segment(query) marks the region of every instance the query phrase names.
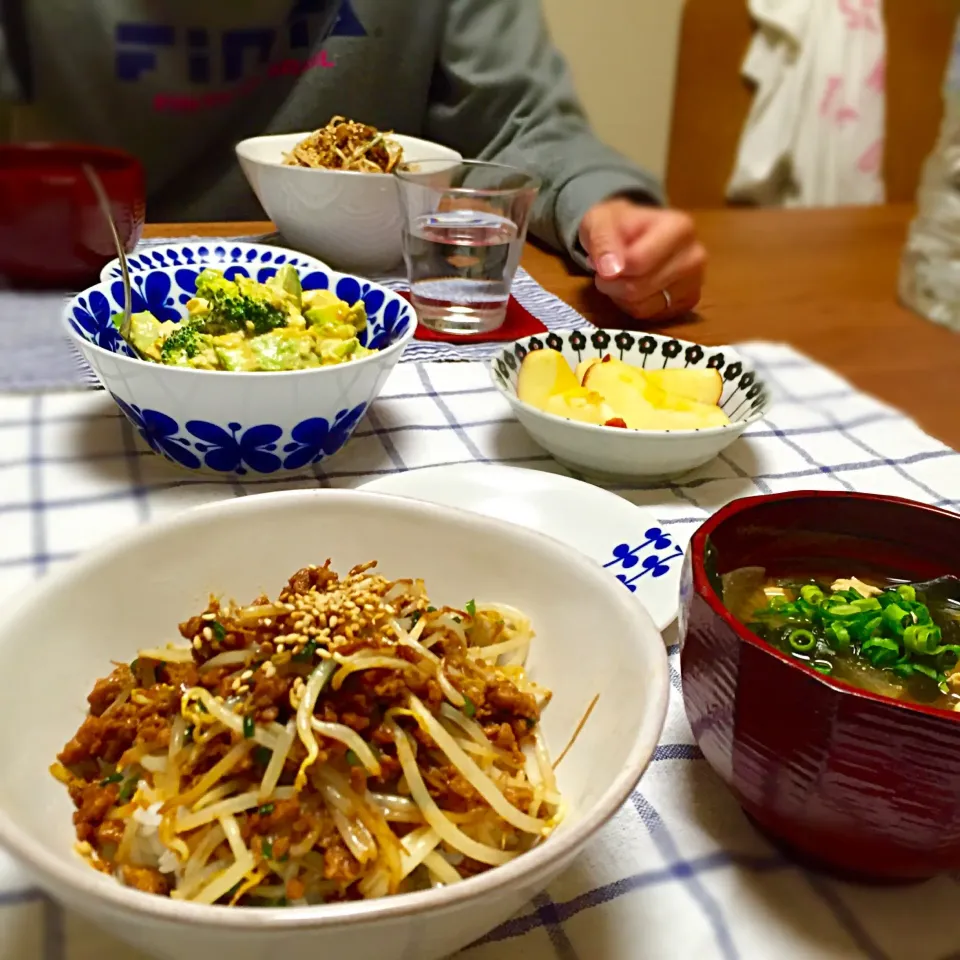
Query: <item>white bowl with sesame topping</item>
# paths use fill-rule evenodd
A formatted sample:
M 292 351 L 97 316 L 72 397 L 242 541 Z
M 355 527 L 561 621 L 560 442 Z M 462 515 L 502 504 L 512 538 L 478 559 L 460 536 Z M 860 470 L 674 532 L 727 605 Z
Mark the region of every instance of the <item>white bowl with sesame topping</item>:
M 207 960 L 212 955 L 257 960 L 275 953 L 287 960 L 348 956 L 353 960 L 438 960 L 468 945 L 519 910 L 571 862 L 628 798 L 653 754 L 664 720 L 668 688 L 665 646 L 650 618 L 627 591 L 592 560 L 556 540 L 503 521 L 418 501 L 355 491 L 316 490 L 266 494 L 197 508 L 142 528 L 76 561 L 35 586 L 0 625 L 0 725 L 8 734 L 0 740 L 0 843 L 22 861 L 48 893 L 133 946 L 165 960 Z M 328 559 L 339 572 L 376 558 L 383 576 L 424 578 L 431 602 L 460 607 L 470 600 L 510 604 L 527 613 L 536 632 L 525 667 L 533 680 L 554 693 L 540 724 L 552 756 L 563 754 L 556 778 L 569 812 L 544 842 L 503 865 L 451 885 L 372 900 L 271 908 L 209 906 L 137 891 L 92 868 L 75 852 L 71 800 L 47 769 L 87 709 L 86 694 L 112 661 L 129 661 L 142 648 L 157 649 L 178 638 L 177 623 L 197 617 L 189 636 L 207 643 L 218 634 L 200 614 L 210 593 L 246 603 L 262 595 L 276 597 L 293 572 Z M 117 589 L 135 570 L 135 589 Z

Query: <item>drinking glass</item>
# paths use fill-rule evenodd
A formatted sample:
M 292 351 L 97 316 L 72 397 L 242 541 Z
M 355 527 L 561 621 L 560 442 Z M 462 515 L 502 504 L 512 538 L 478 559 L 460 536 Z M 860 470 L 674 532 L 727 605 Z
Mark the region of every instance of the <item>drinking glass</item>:
M 403 247 L 412 300 L 421 322 L 430 329 L 449 334 L 469 335 L 494 331 L 503 324 L 512 283 L 521 255 L 533 204 L 541 182 L 528 172 L 506 165 L 474 161 L 431 160 L 402 164 L 396 172 L 403 215 Z

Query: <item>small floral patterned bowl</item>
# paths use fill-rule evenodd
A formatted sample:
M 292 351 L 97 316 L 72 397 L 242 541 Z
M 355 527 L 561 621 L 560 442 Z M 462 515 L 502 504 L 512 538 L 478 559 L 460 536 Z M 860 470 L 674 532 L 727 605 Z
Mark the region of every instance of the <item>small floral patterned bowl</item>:
M 220 240 L 213 238 L 157 244 L 141 248 L 127 257 L 128 269 L 131 274 L 167 267 L 181 267 L 192 268 L 207 266 L 223 270 L 230 279 L 241 265 L 248 275 L 262 283 L 275 273 L 277 268 L 284 264 L 293 265 L 299 272 L 329 269 L 325 263 L 306 254 L 280 247 L 253 242 Z M 100 278 L 104 282 L 122 278 L 122 271 L 118 257 L 114 258 L 101 269 Z
M 709 347 L 669 337 L 591 327 L 524 338 L 505 346 L 491 362 L 491 378 L 531 437 L 559 462 L 591 477 L 624 481 L 671 478 L 683 474 L 711 460 L 743 434 L 747 427 L 764 416 L 769 405 L 769 393 L 750 362 L 729 347 Z M 518 399 L 516 389 L 520 364 L 528 352 L 546 347 L 559 351 L 573 367 L 582 360 L 609 354 L 635 366 L 650 369 L 679 368 L 716 368 L 724 379 L 720 405 L 731 421 L 729 425 L 695 430 L 673 431 L 645 431 L 590 425 L 546 413 Z
M 156 452 L 184 469 L 228 475 L 278 475 L 298 473 L 332 455 L 346 443 L 414 335 L 416 324 L 412 307 L 399 295 L 378 284 L 323 268 L 297 268 L 304 290 L 330 289 L 350 304 L 363 299 L 369 323 L 360 340 L 378 352 L 350 363 L 290 372 L 237 372 L 193 370 L 150 363 L 135 357 L 112 323 L 111 316 L 123 310 L 124 292 L 121 280 L 102 282 L 73 297 L 64 312 L 64 322 L 74 342 L 145 442 Z M 150 269 L 131 275 L 134 311 L 151 310 L 160 320 L 180 320 L 186 303 L 194 294 L 201 265 Z M 231 272 L 264 279 L 260 270 L 235 263 Z

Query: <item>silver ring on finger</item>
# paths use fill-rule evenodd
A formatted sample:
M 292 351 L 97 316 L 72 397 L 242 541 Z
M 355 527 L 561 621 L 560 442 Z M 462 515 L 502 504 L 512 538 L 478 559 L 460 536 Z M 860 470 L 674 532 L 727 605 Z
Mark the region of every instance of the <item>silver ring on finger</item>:
M 665 302 L 665 309 L 670 310 L 672 306 L 673 300 L 671 295 L 668 289 L 664 288 L 660 290 Z

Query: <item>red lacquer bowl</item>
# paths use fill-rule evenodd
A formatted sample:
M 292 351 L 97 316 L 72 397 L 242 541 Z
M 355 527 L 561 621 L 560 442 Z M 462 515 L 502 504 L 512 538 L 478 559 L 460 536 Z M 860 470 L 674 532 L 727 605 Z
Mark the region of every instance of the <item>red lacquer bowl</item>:
M 109 198 L 120 238 L 127 252 L 132 251 L 141 236 L 145 215 L 145 187 L 143 170 L 138 158 L 120 151 L 79 144 L 38 143 L 18 145 L 0 145 L 0 285 L 76 288 L 95 283 L 103 266 L 117 255 L 108 226 L 81 167 L 90 164 L 98 174 Z
M 912 881 L 960 868 L 960 714 L 910 705 L 865 692 L 819 674 L 759 640 L 725 609 L 714 586 L 718 576 L 744 565 L 765 566 L 774 577 L 804 571 L 925 580 L 960 571 L 960 515 L 900 499 L 848 493 L 798 492 L 737 500 L 715 514 L 695 534 L 685 559 L 680 606 L 681 669 L 686 713 L 703 754 L 759 828 L 801 860 L 849 877 L 877 881 Z

